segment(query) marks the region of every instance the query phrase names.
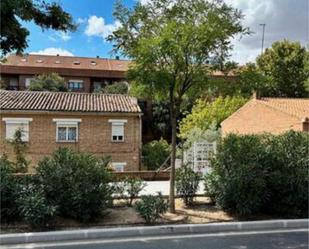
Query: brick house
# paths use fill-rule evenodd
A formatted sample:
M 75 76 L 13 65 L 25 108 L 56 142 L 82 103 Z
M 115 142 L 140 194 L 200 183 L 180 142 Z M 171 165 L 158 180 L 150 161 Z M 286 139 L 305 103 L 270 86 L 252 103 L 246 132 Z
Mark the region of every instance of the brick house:
M 117 171 L 134 171 L 139 170 L 140 160 L 141 136 L 141 111 L 135 98 L 126 95 L 96 94 L 64 92 L 42 92 L 20 91 L 12 91 L 0 90 L 0 154 L 5 153 L 10 157 L 13 156 L 12 151 L 12 147 L 8 144 L 6 139 L 11 139 L 16 129 L 20 128 L 24 129 L 23 138 L 28 144 L 27 158 L 31 160 L 31 164 L 34 165 L 45 156 L 49 155 L 59 147 L 68 147 L 80 152 L 87 152 L 98 156 L 102 155 L 111 156 L 113 165 Z
M 258 98 L 255 96 L 242 107 L 222 122 L 221 125 L 223 136 L 229 133 L 246 134 L 257 134 L 266 132 L 267 133 L 278 134 L 283 133 L 289 130 L 302 131 L 309 131 L 309 99 L 277 98 Z
M 25 55 L 23 56 L 11 55 L 7 57 L 5 62 L 0 64 L 1 78 L 4 83 L 7 90 L 25 90 L 29 85 L 32 79 L 38 74 L 57 73 L 65 79 L 68 87 L 71 91 L 82 92 L 92 92 L 97 88 L 103 87 L 114 82 L 125 81 L 126 75 L 130 61 L 126 60 L 111 59 L 99 58 L 100 57 L 92 58 L 84 57 L 62 56 L 36 55 Z

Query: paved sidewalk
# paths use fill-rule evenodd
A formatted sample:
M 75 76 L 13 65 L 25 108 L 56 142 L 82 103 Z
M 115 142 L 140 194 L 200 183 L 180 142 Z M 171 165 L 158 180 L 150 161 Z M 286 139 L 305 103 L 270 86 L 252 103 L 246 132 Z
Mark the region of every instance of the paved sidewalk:
M 141 195 L 152 194 L 156 194 L 157 192 L 161 192 L 163 196 L 164 195 L 169 195 L 169 181 L 146 181 L 147 185 L 143 191 L 142 190 Z M 199 185 L 199 190 L 197 194 L 204 194 L 204 188 L 202 180 Z

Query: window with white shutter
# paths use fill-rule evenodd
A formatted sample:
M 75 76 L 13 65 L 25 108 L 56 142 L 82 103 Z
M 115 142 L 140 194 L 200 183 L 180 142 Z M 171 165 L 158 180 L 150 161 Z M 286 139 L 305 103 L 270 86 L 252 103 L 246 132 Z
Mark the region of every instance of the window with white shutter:
M 22 132 L 22 136 L 21 137 L 22 141 L 27 142 L 29 141 L 29 122 L 33 121 L 32 120 L 32 118 L 4 118 L 1 120 L 5 121 L 6 125 L 6 133 L 5 137 L 9 140 L 14 139 L 14 135 L 19 128 Z
M 124 140 L 124 135 L 125 137 L 124 130 L 124 126 L 127 121 L 128 120 L 109 120 L 109 121 L 111 124 L 111 141 L 114 142 L 123 142 Z
M 112 165 L 113 169 L 117 172 L 123 172 L 125 167 L 127 163 L 125 162 L 113 162 Z
M 59 142 L 77 142 L 78 140 L 78 123 L 81 122 L 81 119 L 53 119 L 54 122 L 56 122 L 56 141 Z

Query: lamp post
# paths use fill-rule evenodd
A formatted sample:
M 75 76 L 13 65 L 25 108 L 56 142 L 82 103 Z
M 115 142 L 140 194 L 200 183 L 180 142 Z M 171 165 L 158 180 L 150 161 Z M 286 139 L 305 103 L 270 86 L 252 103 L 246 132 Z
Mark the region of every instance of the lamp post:
M 264 42 L 264 38 L 265 28 L 266 24 L 264 23 L 259 25 L 262 26 L 262 31 L 263 29 L 262 34 L 262 43 L 261 50 L 261 54 L 263 54 Z

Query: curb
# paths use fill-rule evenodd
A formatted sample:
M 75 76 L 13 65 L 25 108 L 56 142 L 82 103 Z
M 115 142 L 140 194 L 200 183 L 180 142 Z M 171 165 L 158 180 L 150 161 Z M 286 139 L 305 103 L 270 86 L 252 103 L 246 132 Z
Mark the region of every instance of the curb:
M 296 229 L 309 229 L 309 219 L 294 219 L 292 220 L 273 220 L 261 221 L 239 222 L 228 222 L 205 224 L 191 224 L 171 225 L 167 225 L 147 227 L 134 227 L 116 228 L 71 230 L 61 231 L 43 232 L 31 233 L 21 233 L 0 235 L 0 245 L 47 242 L 54 242 L 76 240 L 100 239 L 123 238 L 145 236 L 161 236 L 175 234 L 192 234 L 207 233 L 241 231 L 263 230 L 295 228 Z

